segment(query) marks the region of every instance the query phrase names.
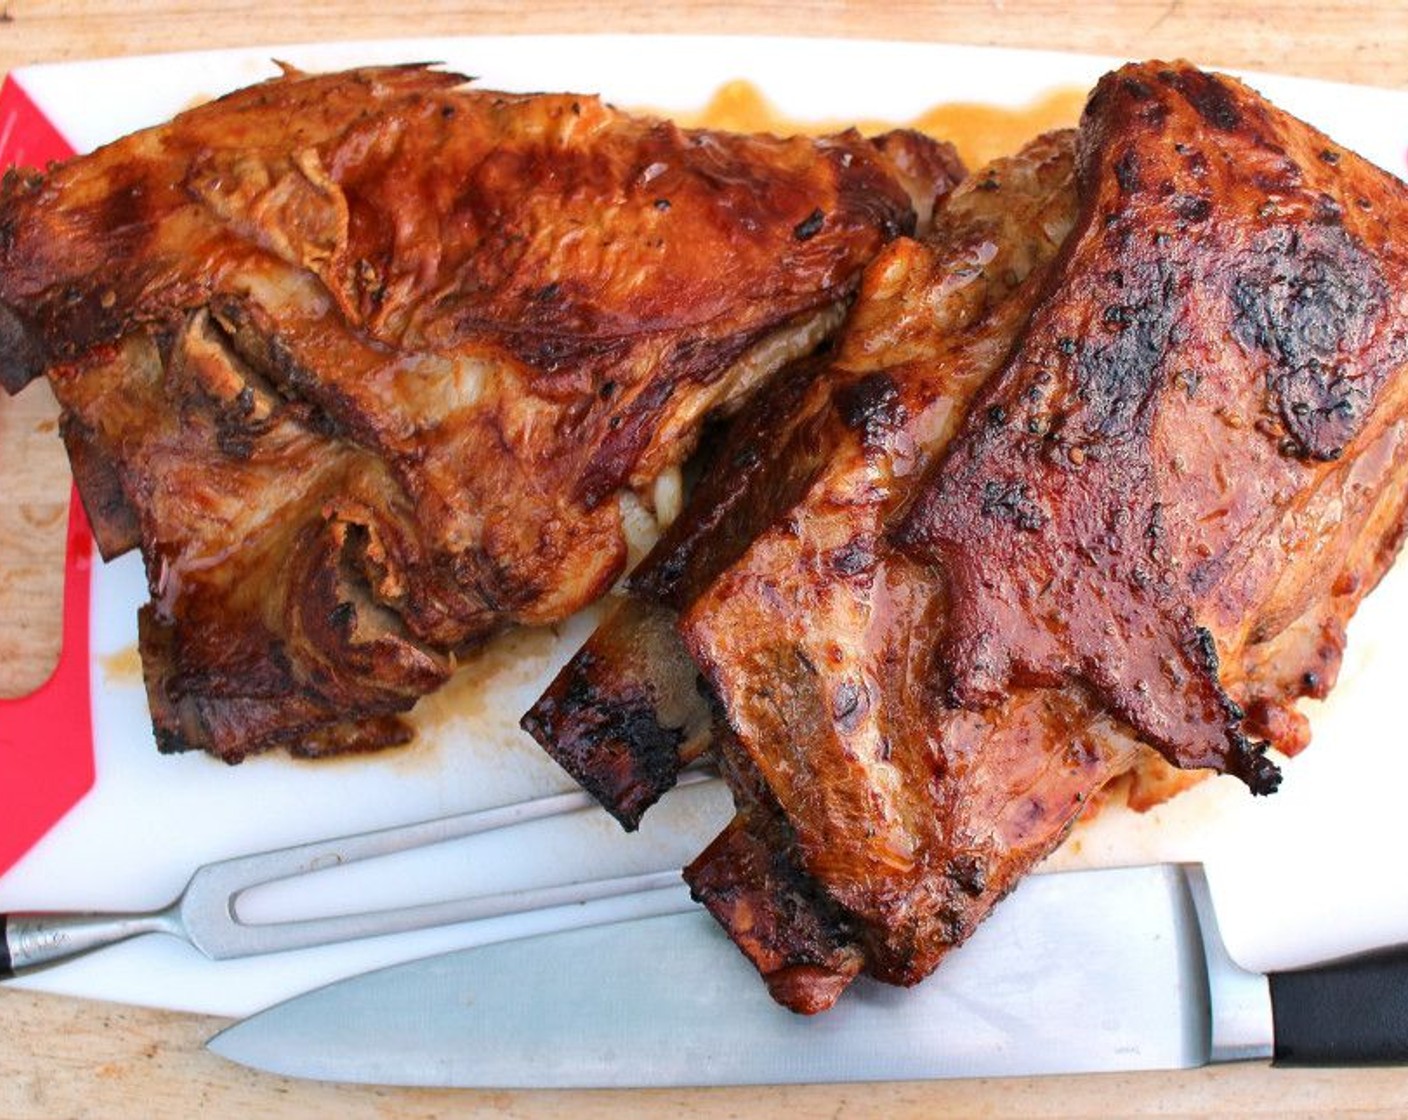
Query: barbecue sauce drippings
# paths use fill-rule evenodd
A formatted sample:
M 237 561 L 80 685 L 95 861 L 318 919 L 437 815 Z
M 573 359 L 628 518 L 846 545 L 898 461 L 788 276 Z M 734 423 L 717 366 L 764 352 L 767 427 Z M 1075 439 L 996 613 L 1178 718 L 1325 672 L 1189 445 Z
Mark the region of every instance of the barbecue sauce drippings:
M 776 109 L 753 83 L 737 79 L 720 87 L 705 107 L 697 112 L 681 112 L 669 114 L 682 126 L 748 132 L 827 134 L 852 125 L 868 136 L 899 126 L 910 127 L 954 144 L 967 166 L 976 167 L 1020 148 L 1025 142 L 1044 131 L 1076 125 L 1088 91 L 1074 88 L 1056 90 L 1022 107 L 1007 107 L 968 103 L 936 104 L 908 122 L 863 120 L 853 121 L 821 121 L 792 118 Z

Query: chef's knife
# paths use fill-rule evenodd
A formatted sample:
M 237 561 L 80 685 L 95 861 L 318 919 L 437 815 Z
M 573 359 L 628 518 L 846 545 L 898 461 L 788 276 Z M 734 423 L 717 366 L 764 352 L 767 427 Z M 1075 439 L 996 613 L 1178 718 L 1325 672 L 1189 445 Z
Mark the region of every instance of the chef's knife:
M 350 1082 L 453 1087 L 617 1087 L 908 1079 L 1191 1067 L 1214 1061 L 1273 1057 L 1287 1064 L 1346 1064 L 1408 1061 L 1408 948 L 1306 971 L 1262 976 L 1237 967 L 1222 944 L 1201 867 L 1164 866 L 1032 876 L 925 983 L 907 991 L 859 981 L 830 1013 L 803 1019 L 773 1004 L 750 966 L 701 910 L 534 937 L 406 963 L 342 981 L 282 1003 L 222 1032 L 208 1046 L 227 1058 L 281 1074 Z

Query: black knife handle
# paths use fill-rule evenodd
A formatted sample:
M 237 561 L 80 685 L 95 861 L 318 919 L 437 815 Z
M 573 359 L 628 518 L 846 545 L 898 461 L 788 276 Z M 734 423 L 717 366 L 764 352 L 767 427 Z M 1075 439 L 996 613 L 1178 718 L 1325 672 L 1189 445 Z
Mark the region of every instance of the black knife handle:
M 8 939 L 8 915 L 0 914 L 0 980 L 10 979 L 15 975 L 12 962 Z
M 1269 975 L 1274 1025 L 1274 1063 L 1289 1066 L 1341 1066 L 1398 1064 L 1408 1062 L 1408 946 L 1399 946 L 1300 970 Z

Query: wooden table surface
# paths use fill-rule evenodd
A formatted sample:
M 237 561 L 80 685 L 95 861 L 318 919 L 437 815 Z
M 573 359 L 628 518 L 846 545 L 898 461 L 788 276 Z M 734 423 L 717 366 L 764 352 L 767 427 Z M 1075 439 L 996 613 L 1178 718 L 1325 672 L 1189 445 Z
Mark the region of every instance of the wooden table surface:
M 614 0 L 593 6 L 574 0 L 366 5 L 347 0 L 267 5 L 240 0 L 0 0 L 0 72 L 28 63 L 184 49 L 394 36 L 603 31 L 794 34 L 926 40 L 1087 51 L 1131 58 L 1185 56 L 1206 65 L 1250 68 L 1408 88 L 1408 7 L 1399 0 L 1128 0 L 895 0 L 877 5 L 831 0 Z M 735 1090 L 577 1093 L 402 1090 L 308 1083 L 262 1075 L 221 1061 L 202 1049 L 223 1020 L 40 995 L 0 989 L 0 1117 L 183 1117 L 201 1112 L 269 1117 L 335 1116 L 398 1118 L 462 1115 L 517 1117 L 812 1117 L 977 1115 L 986 1117 L 1408 1115 L 1408 1071 L 1286 1071 L 1253 1064 L 1183 1073 Z M 0 693 L 21 693 L 45 677 L 55 654 L 66 468 L 54 431 L 51 401 L 40 385 L 11 402 L 0 396 L 0 439 L 6 482 L 0 497 Z

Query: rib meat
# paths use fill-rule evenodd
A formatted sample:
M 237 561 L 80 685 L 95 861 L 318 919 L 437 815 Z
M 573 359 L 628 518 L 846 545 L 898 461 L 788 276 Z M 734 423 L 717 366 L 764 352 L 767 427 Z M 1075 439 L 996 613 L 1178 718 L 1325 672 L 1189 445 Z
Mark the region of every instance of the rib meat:
M 720 463 L 749 462 L 741 488 L 763 500 L 734 507 L 704 487 L 636 577 L 637 613 L 675 612 L 674 666 L 619 684 L 606 658 L 567 666 L 599 716 L 613 695 L 696 675 L 714 725 L 713 749 L 734 790 L 738 816 L 685 875 L 784 1004 L 807 1013 L 829 1006 L 858 972 L 905 985 L 923 978 L 1064 835 L 1096 790 L 1155 751 L 1174 766 L 1228 772 L 1263 794 L 1280 780 L 1267 747 L 1294 754 L 1309 737 L 1295 700 L 1328 693 L 1340 660 L 1345 622 L 1394 558 L 1404 533 L 1408 475 L 1408 248 L 1392 234 L 1408 217 L 1408 188 L 1231 80 L 1179 64 L 1147 63 L 1109 74 L 1091 95 L 1078 134 L 1052 134 L 978 172 L 941 205 L 927 239 L 895 241 L 873 262 L 829 364 L 807 374 L 778 436 L 741 435 Z M 620 770 L 668 774 L 680 751 L 636 726 L 608 752 Z M 551 691 L 534 711 L 545 739 L 574 726 L 577 712 Z M 586 650 L 624 646 L 633 615 L 621 615 Z
M 153 599 L 140 615 L 141 649 L 158 741 L 164 750 L 203 748 L 231 761 L 275 744 L 310 753 L 379 746 L 407 736 L 396 715 L 449 675 L 455 655 L 506 626 L 560 620 L 609 589 L 627 560 L 623 508 L 651 504 L 656 482 L 688 455 L 704 417 L 733 407 L 787 360 L 811 349 L 836 325 L 864 264 L 960 174 L 951 149 L 910 133 L 789 140 L 695 131 L 619 112 L 591 97 L 505 94 L 466 88 L 464 78 L 416 66 L 315 76 L 294 73 L 231 95 L 47 172 L 9 175 L 0 198 L 0 380 L 11 393 L 45 372 L 63 408 L 62 431 L 104 557 L 141 547 Z

